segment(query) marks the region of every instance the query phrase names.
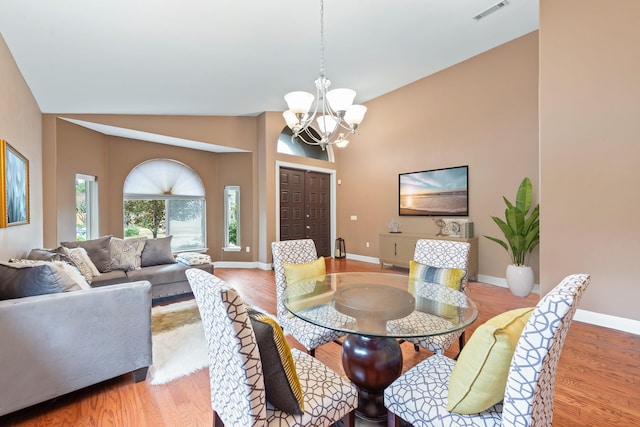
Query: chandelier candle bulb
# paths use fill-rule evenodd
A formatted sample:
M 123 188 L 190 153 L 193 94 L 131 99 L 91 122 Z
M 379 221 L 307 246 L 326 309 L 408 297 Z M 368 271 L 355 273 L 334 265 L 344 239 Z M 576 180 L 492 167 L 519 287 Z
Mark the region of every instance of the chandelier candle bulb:
M 333 133 L 337 126 L 338 126 L 338 122 L 332 117 L 328 115 L 323 115 L 316 119 L 321 135 L 327 135 Z
M 344 121 L 353 127 L 353 129 L 363 121 L 367 108 L 362 105 L 352 105 L 346 112 L 344 117 Z
M 312 105 L 315 98 L 312 94 L 307 92 L 301 91 L 294 91 L 286 94 L 284 98 L 288 105 L 290 111 L 295 114 L 302 114 L 304 117 L 308 113 Z
M 331 90 L 327 94 L 327 99 L 331 108 L 335 111 L 340 115 L 340 113 L 344 114 L 352 105 L 356 95 L 355 91 L 350 89 L 343 88 Z

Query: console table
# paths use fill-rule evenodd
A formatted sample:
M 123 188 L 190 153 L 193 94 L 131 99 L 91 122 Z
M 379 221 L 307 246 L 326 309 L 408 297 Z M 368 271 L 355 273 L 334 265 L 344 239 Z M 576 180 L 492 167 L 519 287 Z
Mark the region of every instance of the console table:
M 458 241 L 462 241 L 470 243 L 468 274 L 469 279 L 473 278 L 477 280 L 478 270 L 478 237 L 468 238 L 429 235 L 414 233 L 380 233 L 379 238 L 380 253 L 379 258 L 381 268 L 386 264 L 409 268 L 409 263 L 413 258 L 417 240 L 422 239 L 428 239 Z

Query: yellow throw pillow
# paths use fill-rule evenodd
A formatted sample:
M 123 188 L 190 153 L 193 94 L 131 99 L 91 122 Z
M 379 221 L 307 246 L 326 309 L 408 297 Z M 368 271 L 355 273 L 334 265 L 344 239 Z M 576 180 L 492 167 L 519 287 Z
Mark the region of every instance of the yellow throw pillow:
M 462 414 L 473 414 L 481 412 L 503 400 L 505 391 L 509 368 L 517 342 L 532 311 L 532 307 L 510 310 L 495 317 L 478 327 L 464 347 L 452 372 L 449 384 L 447 410 L 451 412 Z
M 318 276 L 324 276 L 326 273 L 326 266 L 324 257 L 321 256 L 313 262 L 301 264 L 285 263 L 283 264 L 287 285 L 288 285 L 307 279 Z

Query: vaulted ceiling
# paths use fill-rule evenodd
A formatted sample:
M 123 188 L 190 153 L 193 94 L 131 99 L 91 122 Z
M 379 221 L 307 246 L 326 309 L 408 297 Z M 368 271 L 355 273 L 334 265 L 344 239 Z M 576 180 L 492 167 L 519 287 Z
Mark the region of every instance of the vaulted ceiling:
M 250 115 L 287 109 L 282 95 L 293 90 L 313 91 L 320 68 L 320 0 L 27 0 L 3 0 L 0 4 L 0 31 L 43 113 L 214 115 Z M 357 91 L 357 103 L 365 102 L 537 29 L 538 25 L 538 0 L 509 0 L 507 5 L 478 21 L 472 17 L 495 4 L 498 0 L 325 0 L 325 70 L 334 87 L 350 87 Z

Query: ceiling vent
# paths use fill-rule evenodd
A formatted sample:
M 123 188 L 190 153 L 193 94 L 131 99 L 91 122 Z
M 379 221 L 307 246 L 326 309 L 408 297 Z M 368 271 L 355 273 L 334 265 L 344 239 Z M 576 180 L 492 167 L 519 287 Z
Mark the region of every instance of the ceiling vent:
M 496 12 L 497 10 L 501 9 L 509 4 L 508 0 L 503 0 L 486 9 L 480 12 L 472 18 L 478 20 L 480 20 L 485 17 L 492 13 Z

